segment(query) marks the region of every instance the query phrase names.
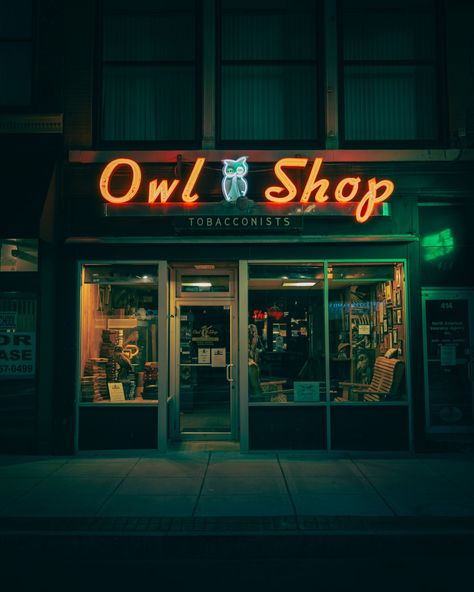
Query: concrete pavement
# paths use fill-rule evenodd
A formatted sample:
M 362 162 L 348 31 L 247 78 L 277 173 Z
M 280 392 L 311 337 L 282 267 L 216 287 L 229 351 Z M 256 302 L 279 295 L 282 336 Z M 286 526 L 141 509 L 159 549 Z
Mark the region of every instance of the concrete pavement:
M 387 519 L 391 521 L 409 518 L 453 519 L 474 518 L 474 454 L 412 455 L 309 453 L 288 452 L 241 455 L 237 452 L 218 451 L 174 452 L 165 454 L 124 452 L 84 454 L 74 457 L 0 457 L 0 523 L 12 523 L 10 519 L 82 518 L 107 519 L 115 518 L 144 519 L 172 518 L 185 520 L 204 519 L 232 519 L 235 526 L 244 519 L 277 519 L 278 523 L 301 524 L 311 518 L 338 518 L 341 525 L 344 519 Z

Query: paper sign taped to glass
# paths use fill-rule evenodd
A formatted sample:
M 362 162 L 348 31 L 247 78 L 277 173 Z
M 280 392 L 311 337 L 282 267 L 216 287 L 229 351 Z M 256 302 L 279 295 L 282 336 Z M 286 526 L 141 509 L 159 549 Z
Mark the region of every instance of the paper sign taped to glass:
M 226 348 L 212 348 L 211 351 L 211 363 L 212 367 L 225 367 L 226 365 Z
M 294 402 L 316 402 L 320 401 L 320 382 L 294 382 Z

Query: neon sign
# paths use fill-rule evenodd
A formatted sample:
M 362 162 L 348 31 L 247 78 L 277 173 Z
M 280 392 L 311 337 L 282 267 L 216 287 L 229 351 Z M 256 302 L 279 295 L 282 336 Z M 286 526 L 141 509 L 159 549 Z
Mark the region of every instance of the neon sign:
M 374 176 L 364 183 L 360 177 L 348 177 L 341 179 L 332 189 L 330 180 L 319 176 L 323 161 L 322 157 L 315 159 L 300 195 L 297 186 L 287 173 L 287 169 L 304 169 L 308 164 L 308 159 L 300 157 L 287 157 L 275 162 L 274 171 L 278 184 L 266 188 L 264 192 L 265 201 L 274 204 L 287 204 L 291 202 L 306 204 L 313 202 L 322 205 L 331 199 L 341 204 L 354 203 L 356 220 L 361 223 L 366 222 L 374 213 L 376 206 L 385 201 L 393 194 L 395 187 L 391 180 L 384 179 L 378 181 Z M 118 158 L 107 164 L 100 177 L 99 186 L 102 197 L 111 204 L 122 204 L 130 202 L 138 193 L 142 179 L 142 172 L 138 162 L 128 158 Z M 233 203 L 247 195 L 248 183 L 245 177 L 248 171 L 247 157 L 243 156 L 236 160 L 223 160 L 223 178 L 221 183 L 223 196 L 227 202 Z M 173 197 L 180 182 L 177 178 L 172 181 L 153 179 L 148 183 L 148 203 L 165 205 Z M 181 202 L 188 205 L 195 204 L 199 199 L 199 194 L 194 190 L 205 163 L 205 157 L 198 157 L 195 162 L 181 194 Z M 129 167 L 131 174 L 131 180 L 127 191 L 122 195 L 112 195 L 110 188 L 111 179 L 120 167 Z
M 235 202 L 241 197 L 245 197 L 248 189 L 248 184 L 245 178 L 248 171 L 248 165 L 246 161 L 247 157 L 243 156 L 236 160 L 229 160 L 227 159 L 223 161 L 224 166 L 222 170 L 224 176 L 222 180 L 222 191 L 227 202 Z

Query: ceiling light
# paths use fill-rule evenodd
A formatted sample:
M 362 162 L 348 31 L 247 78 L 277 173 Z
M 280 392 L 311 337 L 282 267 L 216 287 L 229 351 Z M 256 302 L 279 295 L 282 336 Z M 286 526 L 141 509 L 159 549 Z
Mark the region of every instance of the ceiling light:
M 316 282 L 310 281 L 300 281 L 296 282 L 283 282 L 282 285 L 284 287 L 312 287 L 316 285 Z
M 182 285 L 184 287 L 194 287 L 207 288 L 212 287 L 212 283 L 210 282 L 183 282 Z

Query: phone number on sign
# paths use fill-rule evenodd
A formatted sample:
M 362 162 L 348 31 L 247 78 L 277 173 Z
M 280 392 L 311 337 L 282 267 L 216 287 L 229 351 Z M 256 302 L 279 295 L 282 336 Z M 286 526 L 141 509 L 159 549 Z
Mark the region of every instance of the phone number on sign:
M 0 375 L 4 375 L 6 374 L 10 375 L 27 374 L 33 374 L 33 364 L 0 364 Z

